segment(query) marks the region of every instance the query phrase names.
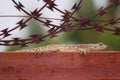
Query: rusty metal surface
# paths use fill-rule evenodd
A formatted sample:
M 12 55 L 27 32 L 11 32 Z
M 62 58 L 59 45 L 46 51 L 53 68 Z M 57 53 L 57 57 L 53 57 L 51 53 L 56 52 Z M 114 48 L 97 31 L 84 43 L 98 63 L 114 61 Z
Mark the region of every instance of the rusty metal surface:
M 24 53 L 16 52 L 18 53 L 13 52 L 9 53 L 6 52 L 2 53 L 1 51 L 0 56 L 0 80 L 120 80 L 120 52 L 115 51 L 117 52 L 111 51 L 112 52 L 106 51 L 100 51 L 96 52 L 90 52 L 90 54 L 86 55 L 81 55 L 78 53 L 71 53 L 57 52 L 51 53 L 53 52 L 48 53 L 50 52 L 43 53 L 40 55 L 33 53 Z

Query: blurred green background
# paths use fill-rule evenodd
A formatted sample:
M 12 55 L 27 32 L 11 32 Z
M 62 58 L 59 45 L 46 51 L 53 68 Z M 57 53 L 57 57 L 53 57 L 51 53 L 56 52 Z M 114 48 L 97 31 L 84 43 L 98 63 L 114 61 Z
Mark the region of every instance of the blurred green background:
M 108 50 L 120 50 L 120 36 L 113 35 L 113 33 L 108 31 L 100 32 L 93 30 L 75 30 L 71 32 L 61 33 L 60 33 L 58 37 L 52 38 L 53 39 L 46 38 L 45 41 L 39 44 L 31 44 L 26 48 L 31 48 L 35 47 L 42 46 L 50 44 L 80 44 L 78 43 L 82 44 L 102 42 L 108 45 L 107 51 Z M 86 16 L 90 16 L 94 15 L 94 14 L 96 11 L 96 6 L 94 5 L 92 0 L 83 0 L 82 6 L 79 12 L 80 13 L 75 14 L 75 16 L 79 18 L 79 17 Z M 34 20 L 33 19 L 30 23 L 29 21 L 29 34 L 33 34 L 37 33 L 39 34 L 44 33 L 45 29 L 42 28 L 42 30 L 37 28 L 42 25 L 38 22 Z M 109 11 L 110 12 L 105 15 L 106 16 L 101 17 L 103 18 L 99 17 L 97 19 L 99 18 L 103 20 L 105 20 L 109 19 L 113 17 L 120 16 L 120 14 L 117 12 L 120 12 L 119 9 L 120 11 L 120 7 L 116 7 L 118 8 L 114 8 Z M 16 47 L 9 47 L 8 46 L 7 51 L 11 51 L 16 50 L 21 48 L 14 46 Z M 120 26 L 119 24 L 116 26 Z M 109 3 L 108 4 L 109 6 Z M 71 6 L 72 8 L 72 5 Z

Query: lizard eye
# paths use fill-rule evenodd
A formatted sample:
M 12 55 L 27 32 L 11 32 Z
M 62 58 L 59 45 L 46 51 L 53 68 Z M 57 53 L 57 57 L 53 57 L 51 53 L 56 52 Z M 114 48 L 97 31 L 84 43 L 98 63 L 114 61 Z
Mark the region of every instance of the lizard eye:
M 100 46 L 103 46 L 103 43 L 99 43 Z

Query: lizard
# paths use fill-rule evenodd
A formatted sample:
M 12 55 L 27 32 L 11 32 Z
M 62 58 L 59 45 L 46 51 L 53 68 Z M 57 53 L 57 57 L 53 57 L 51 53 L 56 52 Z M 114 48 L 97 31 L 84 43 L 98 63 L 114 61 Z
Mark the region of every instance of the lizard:
M 100 42 L 101 43 L 89 44 L 54 44 L 41 47 L 30 49 L 19 50 L 16 52 L 33 52 L 38 53 L 51 51 L 49 52 L 79 52 L 85 54 L 87 54 L 88 51 L 97 51 L 104 50 L 107 46 L 107 45 Z

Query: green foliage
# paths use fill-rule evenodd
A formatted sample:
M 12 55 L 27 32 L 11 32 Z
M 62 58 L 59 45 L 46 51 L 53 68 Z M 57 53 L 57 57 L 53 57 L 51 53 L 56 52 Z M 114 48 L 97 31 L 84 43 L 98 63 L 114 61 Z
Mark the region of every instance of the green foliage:
M 108 50 L 120 50 L 120 36 L 113 35 L 113 34 L 108 31 L 100 32 L 93 30 L 88 30 L 80 31 L 74 30 L 76 31 L 73 31 L 69 33 L 65 33 L 63 37 L 64 37 L 64 42 L 68 42 L 69 40 L 69 42 L 78 43 L 91 43 L 102 42 L 108 45 L 107 51 Z M 79 12 L 79 13 L 76 14 L 77 17 L 81 17 L 87 15 L 88 17 L 88 15 L 92 16 L 95 12 L 95 6 L 94 8 L 93 4 L 91 0 L 84 0 L 81 8 Z M 111 10 L 110 13 L 107 13 L 107 16 L 100 18 L 103 20 L 111 18 L 115 16 L 115 11 L 116 13 L 115 9 L 113 10 Z

